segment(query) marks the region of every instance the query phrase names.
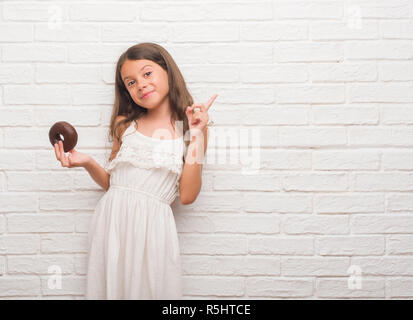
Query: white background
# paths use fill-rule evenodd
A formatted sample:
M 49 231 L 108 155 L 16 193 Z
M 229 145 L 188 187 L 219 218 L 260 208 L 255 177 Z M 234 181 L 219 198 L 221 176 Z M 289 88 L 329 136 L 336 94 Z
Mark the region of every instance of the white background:
M 209 140 L 201 193 L 193 204 L 184 207 L 177 199 L 173 205 L 181 247 L 185 299 L 409 299 L 413 298 L 413 80 L 413 0 L 329 1 L 157 1 L 1 1 L 0 7 L 0 299 L 83 299 L 85 288 L 88 222 L 103 191 L 83 168 L 68 169 L 61 166 L 48 139 L 49 128 L 57 121 L 66 121 L 74 125 L 80 136 L 76 150 L 90 154 L 103 165 L 111 150 L 107 137 L 114 94 L 114 68 L 119 55 L 129 47 L 140 42 L 155 42 L 165 47 L 176 61 L 196 102 L 205 102 L 215 93 L 220 94 L 210 110 L 210 118 L 216 123 L 210 132 L 231 129 L 260 132 L 260 169 L 245 175 L 240 163 L 219 163 L 212 158 L 217 144 Z M 62 272 L 62 289 L 50 289 L 48 268 L 58 265 Z M 361 271 L 362 288 L 350 286 L 354 270 Z

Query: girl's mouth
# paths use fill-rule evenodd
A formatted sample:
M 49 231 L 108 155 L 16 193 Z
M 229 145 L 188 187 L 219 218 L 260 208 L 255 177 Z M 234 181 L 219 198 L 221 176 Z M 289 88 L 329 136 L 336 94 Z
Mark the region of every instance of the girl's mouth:
M 151 92 L 150 92 L 144 95 L 142 98 L 145 99 L 152 95 L 153 91 Z

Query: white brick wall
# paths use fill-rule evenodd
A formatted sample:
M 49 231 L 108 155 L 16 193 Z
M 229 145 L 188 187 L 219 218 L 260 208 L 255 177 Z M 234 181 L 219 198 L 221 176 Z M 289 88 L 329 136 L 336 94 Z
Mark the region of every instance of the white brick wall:
M 77 150 L 90 154 L 103 164 L 111 147 L 106 138 L 113 98 L 114 68 L 120 53 L 135 43 L 150 41 L 163 45 L 176 60 L 196 101 L 202 102 L 215 93 L 220 94 L 209 115 L 215 121 L 204 167 L 202 191 L 196 201 L 188 206 L 173 204 L 181 248 L 185 298 L 276 299 L 413 299 L 413 161 L 413 99 L 413 2 L 409 0 L 323 0 L 133 1 L 33 1 L 0 1 L 0 299 L 84 299 L 86 268 L 88 223 L 102 192 L 85 170 L 61 168 L 46 135 L 53 122 L 64 120 L 74 124 L 80 136 Z M 259 168 L 249 175 L 242 172 L 246 165 L 239 160 L 229 163 L 229 153 L 217 140 L 229 129 L 259 130 Z M 49 268 L 58 266 L 62 274 L 62 289 L 49 288 Z M 237 144 L 245 149 L 252 141 L 240 140 Z M 361 278 L 362 287 L 353 286 Z M 224 163 L 217 160 L 219 155 L 224 156 Z

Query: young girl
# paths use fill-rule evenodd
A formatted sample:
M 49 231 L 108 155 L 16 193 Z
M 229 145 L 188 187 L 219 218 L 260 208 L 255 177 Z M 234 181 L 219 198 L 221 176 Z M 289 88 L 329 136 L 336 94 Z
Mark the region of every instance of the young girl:
M 110 137 L 114 137 L 113 149 L 107 165 L 103 168 L 90 156 L 71 149 L 66 157 L 61 141 L 55 145 L 56 156 L 64 167 L 84 167 L 98 184 L 107 191 L 99 201 L 90 222 L 86 299 L 182 299 L 181 263 L 178 238 L 171 204 L 178 195 L 182 204 L 191 204 L 200 193 L 202 164 L 207 145 L 208 110 L 217 96 L 217 93 L 206 103 L 194 103 L 179 69 L 169 53 L 162 46 L 152 43 L 142 43 L 131 47 L 122 54 L 117 62 L 115 80 L 115 100 L 110 127 Z M 182 130 L 177 130 L 175 121 Z

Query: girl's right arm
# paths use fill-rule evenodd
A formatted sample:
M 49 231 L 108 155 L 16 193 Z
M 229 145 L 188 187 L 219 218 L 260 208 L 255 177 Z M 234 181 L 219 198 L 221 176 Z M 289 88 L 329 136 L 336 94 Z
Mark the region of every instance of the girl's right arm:
M 98 163 L 91 157 L 90 156 L 90 160 L 84 165 L 84 167 L 88 172 L 94 181 L 99 185 L 106 191 L 109 189 L 110 183 L 110 174 Z
M 55 154 L 58 161 L 60 161 L 62 166 L 70 168 L 75 167 L 84 167 L 88 172 L 94 181 L 99 185 L 106 191 L 110 188 L 110 174 L 101 166 L 89 155 L 79 152 L 74 149 L 70 150 L 68 156 L 65 155 L 62 141 L 57 141 L 59 142 L 54 144 Z M 119 150 L 121 143 L 115 138 L 110 159 L 111 162 L 116 155 Z M 116 117 L 115 122 L 127 117 L 120 115 Z M 122 133 L 127 128 L 121 128 Z
M 103 189 L 108 190 L 110 181 L 110 174 L 95 161 L 90 155 L 76 151 L 75 149 L 70 150 L 68 156 L 64 152 L 63 142 L 60 140 L 54 144 L 55 155 L 57 160 L 61 162 L 62 167 L 72 168 L 75 167 L 84 167 L 88 171 L 91 176 Z
M 106 191 L 110 188 L 110 174 L 91 157 L 90 158 L 84 166 L 84 167 L 89 173 L 95 182 L 99 185 Z M 116 155 L 119 150 L 121 143 L 115 138 L 113 142 L 112 153 L 111 151 L 110 162 L 114 159 Z M 115 120 L 115 125 L 119 121 L 126 118 L 126 117 L 122 115 L 118 115 Z M 125 131 L 126 127 L 121 127 L 121 137 Z

